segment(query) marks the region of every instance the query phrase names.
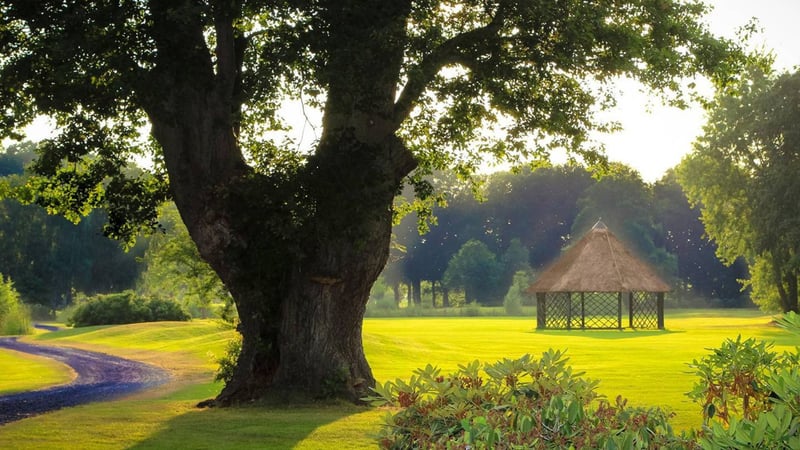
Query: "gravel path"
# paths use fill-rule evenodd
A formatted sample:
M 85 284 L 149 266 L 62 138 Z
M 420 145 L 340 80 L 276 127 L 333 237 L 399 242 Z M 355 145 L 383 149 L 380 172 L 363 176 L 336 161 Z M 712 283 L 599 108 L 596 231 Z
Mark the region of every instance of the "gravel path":
M 63 408 L 91 402 L 115 399 L 128 394 L 166 383 L 169 379 L 169 374 L 165 371 L 150 365 L 105 354 L 64 347 L 54 347 L 35 345 L 20 342 L 14 337 L 0 338 L 0 347 L 54 359 L 70 366 L 77 373 L 77 378 L 71 383 L 45 389 L 0 396 L 0 425 L 28 417 Z

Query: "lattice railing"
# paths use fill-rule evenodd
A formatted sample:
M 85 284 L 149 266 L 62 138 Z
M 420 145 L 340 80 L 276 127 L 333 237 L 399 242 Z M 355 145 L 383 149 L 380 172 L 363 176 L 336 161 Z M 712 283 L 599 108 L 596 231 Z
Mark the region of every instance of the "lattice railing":
M 571 304 L 571 295 L 568 293 L 551 293 L 546 295 L 546 309 L 545 328 L 552 329 L 568 329 L 572 328 L 571 322 L 574 311 Z
M 659 328 L 663 322 L 663 318 L 659 320 L 658 294 L 639 292 L 632 294 L 589 292 L 585 293 L 548 293 L 540 297 L 538 326 L 548 329 L 611 329 L 622 328 L 623 324 L 635 328 Z
M 631 326 L 634 328 L 659 328 L 657 297 L 657 294 L 641 292 L 634 293 L 630 303 L 631 311 Z
M 584 319 L 585 325 L 583 328 L 622 328 L 620 298 L 618 293 L 601 293 L 593 292 L 582 294 L 584 306 Z

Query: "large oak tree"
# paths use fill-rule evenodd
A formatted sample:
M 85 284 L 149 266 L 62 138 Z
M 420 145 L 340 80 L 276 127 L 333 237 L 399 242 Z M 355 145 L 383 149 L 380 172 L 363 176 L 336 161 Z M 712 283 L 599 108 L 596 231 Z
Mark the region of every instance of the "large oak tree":
M 53 210 L 78 215 L 97 203 L 109 206 L 109 233 L 124 237 L 135 231 L 134 223 L 154 225 L 156 204 L 168 196 L 173 198 L 198 249 L 231 291 L 238 308 L 244 345 L 233 377 L 216 400 L 222 405 L 283 392 L 360 398 L 375 381 L 362 349 L 361 326 L 369 289 L 387 259 L 391 231 L 393 198 L 405 179 L 427 192 L 421 176 L 431 169 L 471 170 L 481 152 L 509 160 L 563 147 L 594 162 L 596 155 L 585 146 L 589 132 L 600 127 L 592 112 L 614 103 L 608 83 L 618 76 L 632 76 L 651 89 L 676 93 L 669 98 L 681 103 L 680 81 L 701 72 L 720 82 L 732 68 L 730 45 L 711 36 L 700 22 L 705 6 L 671 0 L 392 0 L 2 0 L 0 9 L 0 127 L 4 137 L 19 130 L 39 114 L 55 118 L 60 134 L 42 145 L 36 170 L 48 178 L 38 186 L 38 201 Z M 270 142 L 265 131 L 282 127 L 276 111 L 285 99 L 296 99 L 323 111 L 319 138 L 310 152 Z M 130 154 L 153 152 L 156 177 L 129 179 L 120 174 Z M 150 123 L 151 145 L 140 144 L 139 129 Z

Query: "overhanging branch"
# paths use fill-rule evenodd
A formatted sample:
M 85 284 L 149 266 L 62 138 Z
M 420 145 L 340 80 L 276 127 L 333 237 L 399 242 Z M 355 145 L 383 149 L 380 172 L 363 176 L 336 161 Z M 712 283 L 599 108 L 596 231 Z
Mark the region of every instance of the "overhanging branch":
M 394 126 L 398 127 L 406 119 L 425 90 L 440 70 L 450 64 L 460 64 L 468 67 L 475 62 L 475 55 L 464 51 L 476 44 L 498 37 L 500 30 L 506 19 L 506 2 L 501 2 L 492 20 L 485 26 L 471 30 L 448 39 L 422 59 L 417 66 L 409 70 L 409 77 L 394 106 L 392 121 Z

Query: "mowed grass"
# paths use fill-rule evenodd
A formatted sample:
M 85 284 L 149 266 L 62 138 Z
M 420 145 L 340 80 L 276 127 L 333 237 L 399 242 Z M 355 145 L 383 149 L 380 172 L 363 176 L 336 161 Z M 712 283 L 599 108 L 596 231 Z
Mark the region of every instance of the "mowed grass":
M 0 395 L 3 395 L 37 389 L 70 382 L 73 378 L 73 372 L 68 367 L 50 359 L 0 348 Z
M 211 354 L 220 355 L 231 332 L 211 322 L 198 321 L 189 323 L 146 324 L 67 330 L 34 338 L 48 343 L 82 346 L 158 364 L 175 371 L 178 382 L 169 387 L 123 400 L 70 408 L 0 427 L 0 448 L 58 448 L 78 446 L 82 448 L 241 448 L 357 449 L 376 447 L 371 435 L 379 428 L 384 411 L 343 404 L 325 404 L 301 407 L 246 407 L 231 409 L 195 409 L 195 403 L 216 394 L 222 386 L 210 382 L 214 365 Z M 673 423 L 679 430 L 697 427 L 701 421 L 699 409 L 684 396 L 695 381 L 686 364 L 708 352 L 704 349 L 718 346 L 725 338 L 754 337 L 776 342 L 776 350 L 789 349 L 799 344 L 797 337 L 772 325 L 772 317 L 750 310 L 704 310 L 698 311 L 667 312 L 666 331 L 536 331 L 534 318 L 480 317 L 367 319 L 364 324 L 364 347 L 376 378 L 382 381 L 399 377 L 407 379 L 415 369 L 430 363 L 448 371 L 475 359 L 490 361 L 530 353 L 536 356 L 550 348 L 566 350 L 574 368 L 584 372 L 586 377 L 600 380 L 599 392 L 611 398 L 622 394 L 631 404 L 664 406 L 677 413 Z

